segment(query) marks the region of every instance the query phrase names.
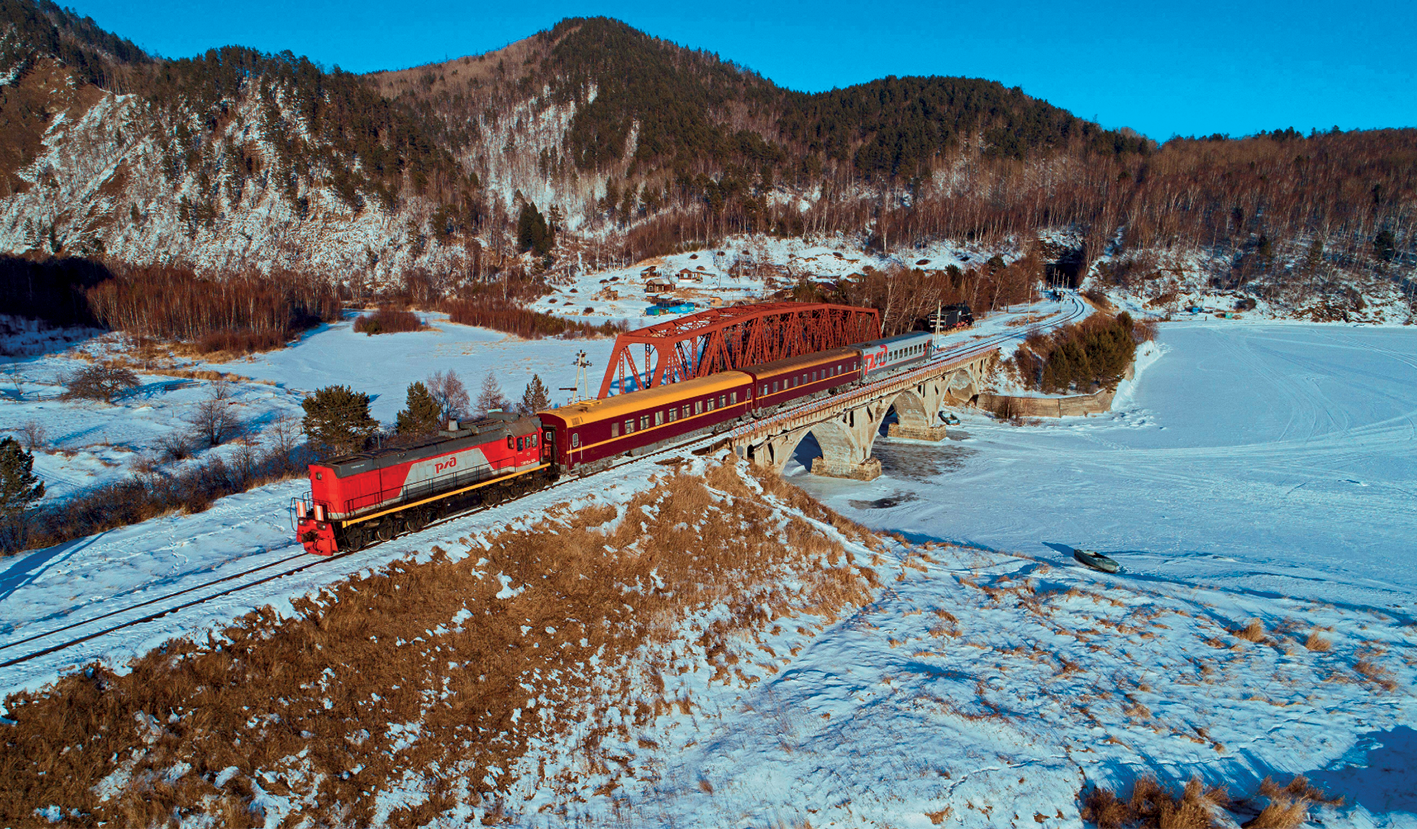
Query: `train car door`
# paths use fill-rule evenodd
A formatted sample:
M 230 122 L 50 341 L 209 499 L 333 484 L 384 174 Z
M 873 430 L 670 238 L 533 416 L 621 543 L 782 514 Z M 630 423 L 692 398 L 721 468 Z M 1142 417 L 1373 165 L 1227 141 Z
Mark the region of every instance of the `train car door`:
M 543 430 L 543 439 L 542 450 L 540 454 L 542 463 L 550 463 L 555 461 L 555 453 L 556 449 L 554 440 L 555 430 L 551 428 L 547 428 Z

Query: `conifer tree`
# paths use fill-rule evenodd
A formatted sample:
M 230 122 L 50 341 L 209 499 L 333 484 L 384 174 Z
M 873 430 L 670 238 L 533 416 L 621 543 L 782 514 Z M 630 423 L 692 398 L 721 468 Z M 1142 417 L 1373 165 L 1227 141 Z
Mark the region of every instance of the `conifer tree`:
M 8 552 L 22 549 L 26 534 L 25 514 L 33 503 L 43 497 L 45 490 L 44 484 L 33 473 L 33 454 L 23 450 L 18 441 L 11 437 L 0 440 L 0 549 Z
M 17 515 L 43 496 L 45 491 L 44 485 L 32 472 L 34 459 L 32 453 L 23 450 L 19 442 L 12 437 L 5 437 L 0 443 L 0 516 L 9 517 Z
M 436 433 L 442 424 L 442 408 L 423 382 L 416 381 L 408 386 L 405 411 L 398 412 L 396 430 L 399 435 L 426 435 Z
M 550 408 L 549 392 L 539 377 L 534 374 L 531 382 L 527 385 L 521 400 L 518 405 L 518 412 L 523 415 L 529 415 Z
M 523 252 L 530 250 L 539 255 L 547 255 L 554 245 L 554 232 L 548 225 L 544 217 L 532 202 L 527 202 L 522 205 L 518 220 L 518 247 Z
M 301 403 L 305 413 L 302 423 L 305 432 L 314 449 L 325 457 L 347 454 L 361 450 L 379 426 L 369 413 L 370 398 L 367 394 L 353 391 L 346 386 L 329 386 L 320 389 Z

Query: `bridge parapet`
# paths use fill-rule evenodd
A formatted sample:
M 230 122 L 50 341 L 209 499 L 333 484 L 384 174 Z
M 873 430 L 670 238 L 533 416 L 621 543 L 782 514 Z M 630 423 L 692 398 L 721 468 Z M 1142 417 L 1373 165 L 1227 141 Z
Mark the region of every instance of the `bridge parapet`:
M 780 473 L 802 440 L 811 433 L 824 453 L 812 463 L 811 472 L 823 476 L 870 480 L 880 475 L 880 462 L 870 455 L 881 424 L 893 408 L 900 421 L 891 427 L 890 436 L 911 439 L 942 440 L 947 430 L 935 417 L 946 401 L 964 402 L 977 391 L 988 362 L 996 357 L 998 349 L 990 346 L 953 355 L 945 359 L 877 382 L 852 392 L 831 397 L 740 426 L 729 433 L 729 438 L 739 455 Z

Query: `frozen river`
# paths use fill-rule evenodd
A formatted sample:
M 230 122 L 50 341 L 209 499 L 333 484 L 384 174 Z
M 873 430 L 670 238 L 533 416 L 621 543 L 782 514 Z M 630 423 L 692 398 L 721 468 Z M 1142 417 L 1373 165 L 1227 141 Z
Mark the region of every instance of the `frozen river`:
M 1217 323 L 1164 325 L 1159 336 L 1163 352 L 1119 398 L 1111 414 L 1011 426 L 970 411 L 942 444 L 881 440 L 875 446 L 885 474 L 870 484 L 814 478 L 795 462 L 787 470 L 793 481 L 845 514 L 875 529 L 1060 559 L 1069 545 L 1113 552 L 1133 573 L 1221 582 L 1242 579 L 1245 587 L 1291 595 L 1337 598 L 1412 610 L 1417 580 L 1417 331 L 1292 325 L 1241 325 Z

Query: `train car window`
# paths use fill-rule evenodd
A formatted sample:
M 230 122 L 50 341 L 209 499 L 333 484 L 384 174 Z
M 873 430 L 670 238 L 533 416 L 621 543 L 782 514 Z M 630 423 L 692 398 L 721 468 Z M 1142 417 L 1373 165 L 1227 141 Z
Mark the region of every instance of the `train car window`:
M 649 428 L 650 419 L 649 415 L 642 415 L 640 418 L 640 424 L 639 424 L 641 431 Z
M 718 404 L 719 408 L 721 408 L 727 405 L 726 395 L 720 395 L 718 400 Z
M 714 410 L 714 399 L 710 396 L 706 401 L 706 411 L 710 412 Z
M 668 411 L 668 420 L 672 423 L 677 421 L 678 408 L 670 408 Z
M 694 414 L 697 415 L 701 414 L 703 410 L 703 401 L 695 401 L 693 405 L 694 407 Z
M 761 394 L 765 394 L 764 395 L 768 394 L 768 384 L 764 383 L 762 387 Z
M 772 384 L 772 390 L 775 394 L 778 390 L 778 381 L 774 381 Z
M 656 426 L 662 425 L 665 421 L 664 416 L 664 412 L 660 411 L 654 413 L 654 422 Z
M 580 446 L 580 442 L 579 433 L 572 433 L 571 440 L 571 444 L 572 448 L 577 448 Z
M 619 423 L 611 423 L 611 438 L 619 437 Z
M 509 435 L 507 437 L 507 445 L 508 449 L 512 449 L 514 444 L 513 436 Z
M 736 391 L 730 393 L 730 403 L 736 405 L 738 401 L 737 399 L 737 395 Z
M 633 418 L 631 419 L 627 419 L 624 423 L 624 429 L 626 435 L 630 434 L 634 432 L 634 422 Z
M 689 404 L 684 404 L 682 407 L 682 417 L 687 419 L 690 415 L 690 409 Z
M 517 438 L 516 443 L 516 450 L 520 452 L 525 450 L 525 440 L 522 438 Z

